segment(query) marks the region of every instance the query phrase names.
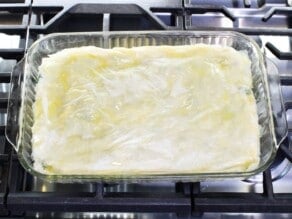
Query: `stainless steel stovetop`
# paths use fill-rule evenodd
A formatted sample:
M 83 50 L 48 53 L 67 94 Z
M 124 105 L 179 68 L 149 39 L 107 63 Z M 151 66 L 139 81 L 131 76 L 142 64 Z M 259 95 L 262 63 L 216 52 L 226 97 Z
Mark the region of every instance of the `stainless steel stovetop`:
M 291 150 L 292 110 L 292 48 L 291 38 L 292 34 L 292 3 L 288 0 L 236 0 L 232 1 L 216 0 L 150 0 L 146 1 L 124 0 L 103 1 L 105 0 L 69 1 L 28 0 L 6 1 L 0 0 L 0 183 L 0 215 L 7 217 L 50 217 L 57 218 L 61 217 L 78 218 L 181 218 L 191 217 L 208 218 L 292 218 L 292 175 L 291 164 L 283 151 Z M 64 184 L 48 183 L 27 174 L 20 165 L 16 155 L 4 136 L 7 101 L 10 77 L 10 73 L 15 65 L 23 56 L 27 48 L 37 39 L 49 33 L 58 32 L 134 30 L 169 30 L 167 29 L 194 30 L 217 30 L 224 31 L 229 30 L 238 31 L 253 37 L 266 54 L 278 67 L 286 109 L 289 132 L 289 136 L 284 143 L 278 157 L 278 164 L 273 165 L 271 169 L 262 174 L 247 181 L 234 180 L 222 181 L 209 181 L 196 183 L 101 184 L 97 183 L 79 184 Z

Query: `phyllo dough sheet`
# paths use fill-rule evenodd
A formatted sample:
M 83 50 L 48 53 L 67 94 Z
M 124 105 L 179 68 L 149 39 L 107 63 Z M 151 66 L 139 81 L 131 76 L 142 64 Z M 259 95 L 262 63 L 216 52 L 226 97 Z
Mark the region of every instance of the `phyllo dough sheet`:
M 34 118 L 32 148 L 35 169 L 43 173 L 50 174 L 167 174 L 248 171 L 258 166 L 260 152 L 258 119 L 255 99 L 252 89 L 251 63 L 246 53 L 237 51 L 230 47 L 198 44 L 183 46 L 147 46 L 143 47 L 103 49 L 92 46 L 66 49 L 43 59 L 39 69 L 41 77 L 36 87 L 36 99 L 33 106 Z

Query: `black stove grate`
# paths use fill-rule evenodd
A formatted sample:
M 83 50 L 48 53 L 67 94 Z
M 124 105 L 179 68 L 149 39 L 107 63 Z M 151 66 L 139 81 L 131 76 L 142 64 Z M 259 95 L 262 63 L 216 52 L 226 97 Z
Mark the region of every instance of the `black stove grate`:
M 12 147 L 7 141 L 4 134 L 9 82 L 11 69 L 23 56 L 27 48 L 37 39 L 46 34 L 57 32 L 135 30 L 194 30 L 198 29 L 207 30 L 235 30 L 255 37 L 258 43 L 258 36 L 284 36 L 289 38 L 292 34 L 291 24 L 292 10 L 289 6 L 289 1 L 280 1 L 262 0 L 258 1 L 240 0 L 230 2 L 221 0 L 215 5 L 210 1 L 195 0 L 147 1 L 130 1 L 115 0 L 110 3 L 101 1 L 97 4 L 93 0 L 85 1 L 81 4 L 76 1 L 56 3 L 44 0 L 34 0 L 32 4 L 29 0 L 18 3 L 0 3 L 0 32 L 10 36 L 17 36 L 19 40 L 17 47 L 2 48 L 0 43 L 0 95 L 0 216 L 25 216 L 48 212 L 172 212 L 181 217 L 198 216 L 205 212 L 271 212 L 292 213 L 292 192 L 280 193 L 274 191 L 273 172 L 271 168 L 265 171 L 260 177 L 264 183 L 256 184 L 259 189 L 254 191 L 225 191 L 209 192 L 204 189 L 203 183 L 168 183 L 160 185 L 154 184 L 102 184 L 98 183 L 70 184 L 47 183 L 33 177 L 23 170 Z M 267 41 L 265 44 L 259 43 L 277 59 L 276 64 L 287 64 L 292 58 L 292 52 L 281 51 L 274 42 Z M 290 143 L 292 124 L 288 117 L 289 136 L 280 147 L 279 153 L 280 161 L 292 158 Z M 292 75 L 289 71 L 280 74 L 281 83 L 283 90 L 288 91 L 292 84 Z M 283 93 L 287 112 L 292 109 L 292 92 Z M 278 27 L 268 28 L 273 25 Z M 254 22 L 255 26 L 250 24 Z

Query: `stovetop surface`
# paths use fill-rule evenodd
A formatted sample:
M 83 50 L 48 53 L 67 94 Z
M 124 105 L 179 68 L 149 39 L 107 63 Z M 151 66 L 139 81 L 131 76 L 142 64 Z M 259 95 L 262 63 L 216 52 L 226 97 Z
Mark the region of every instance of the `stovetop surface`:
M 140 1 L 130 0 L 96 1 L 92 0 L 82 1 L 75 0 L 54 2 L 46 0 L 20 0 L 14 1 L 0 0 L 0 58 L 0 106 L 0 216 L 13 217 L 49 217 L 102 218 L 168 218 L 187 217 L 218 218 L 275 218 L 275 212 L 277 218 L 292 218 L 292 173 L 290 169 L 291 153 L 286 152 L 291 150 L 292 110 L 292 46 L 291 42 L 292 30 L 292 2 L 283 0 L 236 0 L 232 1 L 196 0 L 147 0 Z M 282 91 L 286 109 L 289 133 L 288 137 L 280 147 L 277 163 L 263 173 L 247 181 L 234 180 L 222 181 L 211 181 L 192 183 L 175 183 L 109 184 L 94 183 L 78 184 L 62 184 L 45 182 L 26 173 L 21 166 L 14 151 L 4 136 L 10 77 L 11 71 L 18 61 L 24 56 L 25 52 L 33 42 L 44 35 L 57 32 L 96 31 L 120 31 L 123 30 L 131 31 L 138 30 L 199 30 L 238 31 L 253 37 L 265 53 L 276 65 L 279 71 Z

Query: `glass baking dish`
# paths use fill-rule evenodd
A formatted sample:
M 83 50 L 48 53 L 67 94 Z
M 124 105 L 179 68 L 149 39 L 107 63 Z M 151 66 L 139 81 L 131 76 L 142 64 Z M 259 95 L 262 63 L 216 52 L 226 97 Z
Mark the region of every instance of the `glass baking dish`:
M 52 34 L 45 36 L 34 43 L 27 52 L 24 58 L 15 68 L 12 74 L 7 118 L 6 135 L 8 139 L 14 147 L 17 152 L 19 159 L 25 170 L 35 176 L 49 181 L 68 182 L 107 181 L 107 182 L 120 181 L 132 182 L 165 180 L 170 181 L 198 181 L 210 179 L 245 178 L 256 174 L 263 171 L 272 163 L 279 145 L 287 135 L 287 123 L 279 83 L 278 74 L 275 67 L 268 67 L 271 71 L 267 73 L 267 67 L 273 65 L 263 55 L 256 43 L 248 37 L 239 33 L 233 32 L 225 32 L 181 31 L 143 31 L 141 32 L 104 32 Z M 251 67 L 253 83 L 253 91 L 256 99 L 260 130 L 260 162 L 257 168 L 251 171 L 245 172 L 226 172 L 182 174 L 158 174 L 136 175 L 81 175 L 46 175 L 36 171 L 33 166 L 33 160 L 31 155 L 32 149 L 31 138 L 32 140 L 32 126 L 34 121 L 32 108 L 35 98 L 35 87 L 38 82 L 39 75 L 38 68 L 42 62 L 42 58 L 66 48 L 85 46 L 92 45 L 103 48 L 169 45 L 189 45 L 198 43 L 209 44 L 215 44 L 232 47 L 237 50 L 242 50 L 246 51 L 252 63 Z

